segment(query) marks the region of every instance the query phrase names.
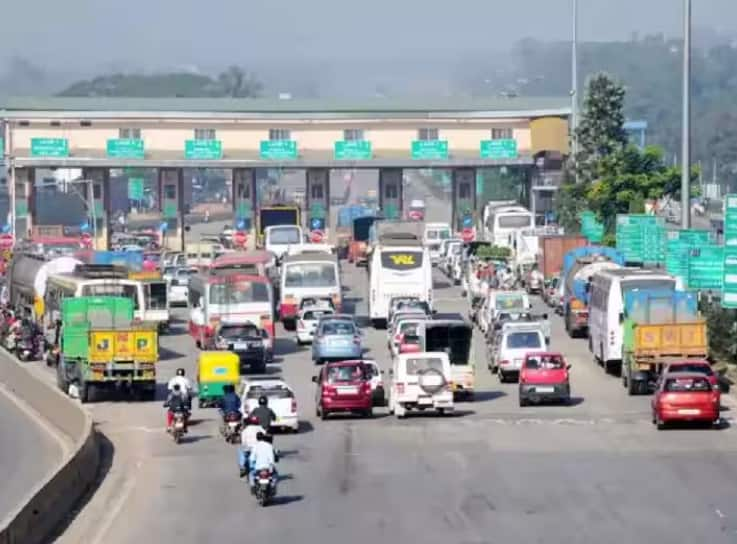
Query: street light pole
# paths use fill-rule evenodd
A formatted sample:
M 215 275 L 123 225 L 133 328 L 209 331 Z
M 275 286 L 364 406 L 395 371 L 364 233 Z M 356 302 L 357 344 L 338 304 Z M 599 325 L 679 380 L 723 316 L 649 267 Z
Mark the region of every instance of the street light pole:
M 684 0 L 684 28 L 683 61 L 682 120 L 682 150 L 681 195 L 682 229 L 690 229 L 690 119 L 691 107 L 690 103 L 691 83 L 691 0 Z
M 578 0 L 573 0 L 572 11 L 572 27 L 571 74 L 571 132 L 572 154 L 575 160 L 578 150 L 578 139 L 576 134 L 578 119 L 578 83 L 577 56 L 578 12 Z M 576 182 L 578 182 L 578 170 L 576 167 L 575 174 Z

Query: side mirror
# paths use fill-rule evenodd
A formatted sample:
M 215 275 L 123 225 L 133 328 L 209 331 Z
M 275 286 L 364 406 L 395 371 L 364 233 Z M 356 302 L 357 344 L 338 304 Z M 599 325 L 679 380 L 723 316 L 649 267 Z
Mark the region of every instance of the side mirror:
M 381 375 L 385 374 L 385 371 L 384 370 L 380 370 L 380 374 L 383 374 Z
M 624 315 L 625 314 L 621 313 L 619 315 L 619 322 L 621 325 L 624 321 Z
M 312 376 L 311 380 L 313 383 L 317 383 L 317 376 Z
M 389 369 L 388 372 L 390 376 L 393 376 L 394 374 L 393 369 Z
M 567 370 L 569 370 L 573 367 L 572 366 L 571 364 L 567 364 L 566 367 Z

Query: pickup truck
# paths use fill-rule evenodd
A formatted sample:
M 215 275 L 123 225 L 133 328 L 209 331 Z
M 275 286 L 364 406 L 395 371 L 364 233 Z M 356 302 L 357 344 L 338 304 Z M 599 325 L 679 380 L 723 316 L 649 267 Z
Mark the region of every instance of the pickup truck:
M 623 353 L 622 376 L 623 383 L 629 395 L 646 394 L 654 384 L 667 363 L 688 360 L 703 360 L 708 356 L 707 327 L 705 319 L 698 315 L 695 294 L 690 292 L 645 290 L 627 293 L 625 300 L 625 311 L 622 317 L 623 323 Z

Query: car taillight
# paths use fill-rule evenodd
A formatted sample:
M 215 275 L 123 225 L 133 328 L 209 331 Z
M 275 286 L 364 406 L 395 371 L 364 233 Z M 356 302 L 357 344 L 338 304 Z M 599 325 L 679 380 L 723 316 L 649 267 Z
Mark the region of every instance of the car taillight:
M 354 344 L 359 345 L 361 344 L 361 340 L 360 337 L 356 336 L 353 340 Z
M 403 383 L 396 383 L 395 386 L 398 394 L 403 394 L 405 389 L 405 384 Z
M 330 396 L 335 395 L 336 391 L 334 387 L 330 385 L 324 385 L 323 388 L 323 396 Z
M 371 393 L 371 383 L 367 381 L 365 381 L 362 385 L 363 394 L 364 393 L 368 394 Z
M 296 399 L 292 399 L 291 404 L 291 412 L 293 413 L 297 413 L 297 404 Z

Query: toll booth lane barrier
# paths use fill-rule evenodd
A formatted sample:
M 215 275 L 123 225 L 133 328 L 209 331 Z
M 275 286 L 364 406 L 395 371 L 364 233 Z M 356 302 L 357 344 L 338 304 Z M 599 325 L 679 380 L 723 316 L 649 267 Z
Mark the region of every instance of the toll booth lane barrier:
M 78 404 L 52 386 L 34 377 L 31 372 L 7 354 L 0 352 L 0 382 L 14 395 L 43 418 L 69 440 L 71 447 L 66 449 L 58 466 L 45 480 L 38 483 L 19 504 L 15 510 L 0 522 L 0 544 L 41 544 L 46 542 L 95 483 L 100 465 L 100 447 L 91 416 Z

